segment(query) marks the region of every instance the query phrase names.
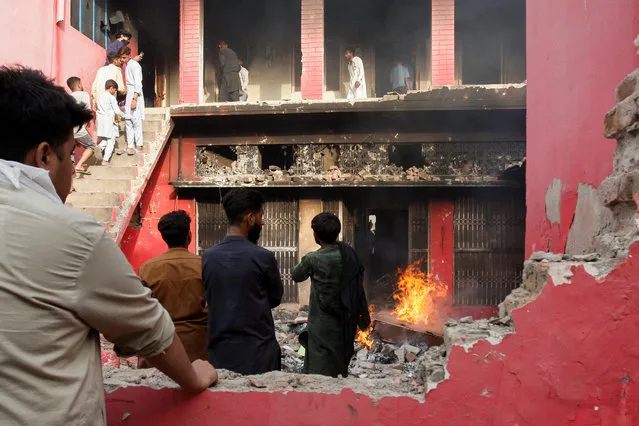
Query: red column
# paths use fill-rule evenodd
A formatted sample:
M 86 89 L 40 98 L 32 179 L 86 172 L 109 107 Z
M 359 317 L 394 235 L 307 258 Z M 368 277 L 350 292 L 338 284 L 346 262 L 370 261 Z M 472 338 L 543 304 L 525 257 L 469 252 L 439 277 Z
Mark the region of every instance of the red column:
M 454 205 L 452 201 L 446 200 L 433 200 L 430 204 L 430 239 L 429 243 L 430 257 L 430 272 L 434 275 L 441 281 L 449 286 L 449 291 L 452 296 L 454 272 Z
M 301 86 L 302 98 L 319 100 L 323 99 L 324 72 L 324 0 L 302 0 L 301 5 L 301 31 L 302 67 Z
M 179 103 L 200 103 L 200 96 L 203 86 L 203 73 L 202 56 L 203 52 L 202 41 L 203 26 L 202 15 L 202 0 L 180 0 L 180 31 L 179 54 Z
M 455 85 L 455 0 L 432 0 L 432 44 L 431 48 L 432 86 Z

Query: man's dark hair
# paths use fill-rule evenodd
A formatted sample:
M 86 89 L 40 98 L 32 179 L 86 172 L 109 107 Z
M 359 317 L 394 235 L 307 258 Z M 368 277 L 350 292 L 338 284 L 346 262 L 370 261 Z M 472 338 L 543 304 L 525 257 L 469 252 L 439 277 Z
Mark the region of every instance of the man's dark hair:
M 23 162 L 28 152 L 35 148 L 42 142 L 48 142 L 56 151 L 61 159 L 63 154 L 62 148 L 67 139 L 72 135 L 73 129 L 86 123 L 92 118 L 92 112 L 80 104 L 61 87 L 57 86 L 40 71 L 20 66 L 1 66 L 0 71 L 0 125 L 2 126 L 4 143 L 0 144 L 0 159 L 19 162 Z
M 190 231 L 190 227 L 191 219 L 186 211 L 182 210 L 178 210 L 166 214 L 162 216 L 158 224 L 158 229 L 164 241 L 165 241 L 169 248 L 185 247 L 187 243 Z
M 324 212 L 312 218 L 311 227 L 321 242 L 328 244 L 332 244 L 336 242 L 341 230 L 341 224 L 339 219 L 335 214 Z
M 108 62 L 111 64 L 120 58 L 117 52 L 109 52 L 107 55 Z
M 68 78 L 66 82 L 67 85 L 70 90 L 74 90 L 81 82 L 81 79 L 78 77 L 73 76 L 73 77 Z
M 220 40 L 218 44 L 218 46 L 220 45 L 224 46 L 228 46 L 228 43 L 224 40 Z
M 117 82 L 111 79 L 110 79 L 105 82 L 105 90 L 108 90 L 112 88 L 118 89 L 118 85 Z
M 222 202 L 224 210 L 231 225 L 236 225 L 240 223 L 245 215 L 250 212 L 254 213 L 258 211 L 263 207 L 264 201 L 264 197 L 259 191 L 248 189 L 233 189 L 224 196 Z
M 127 46 L 123 46 L 118 50 L 118 54 L 119 56 L 124 55 L 131 55 L 131 48 Z
M 129 39 L 132 38 L 132 34 L 129 32 L 125 30 L 119 30 L 116 35 L 116 39 L 118 39 L 123 36 L 129 38 Z

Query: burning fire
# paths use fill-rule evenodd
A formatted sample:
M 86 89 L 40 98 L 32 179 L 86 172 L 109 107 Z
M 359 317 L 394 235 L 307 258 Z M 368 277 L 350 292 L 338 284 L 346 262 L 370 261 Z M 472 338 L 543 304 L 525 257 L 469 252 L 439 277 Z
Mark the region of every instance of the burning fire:
M 416 324 L 421 323 L 428 325 L 435 310 L 435 302 L 439 299 L 446 297 L 448 293 L 448 286 L 435 278 L 432 274 L 428 274 L 422 271 L 421 266 L 423 258 L 414 262 L 403 271 L 399 271 L 400 275 L 397 282 L 397 289 L 393 295 L 393 299 L 398 302 L 394 309 L 394 315 L 400 320 Z
M 372 303 L 369 307 L 369 312 L 371 319 L 371 323 L 369 327 L 364 331 L 358 330 L 355 341 L 358 344 L 363 344 L 367 350 L 371 349 L 374 343 L 374 341 L 371 336 L 373 329 L 374 322 L 372 320 L 374 312 L 374 306 Z

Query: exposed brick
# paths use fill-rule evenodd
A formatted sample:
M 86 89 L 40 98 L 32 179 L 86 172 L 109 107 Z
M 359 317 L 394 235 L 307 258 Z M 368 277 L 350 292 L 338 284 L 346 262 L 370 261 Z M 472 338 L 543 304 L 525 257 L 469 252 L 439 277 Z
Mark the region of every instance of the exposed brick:
M 201 36 L 201 0 L 180 0 L 180 38 L 179 42 L 180 50 L 179 73 L 179 103 L 198 103 L 200 90 L 203 84 L 201 80 L 200 60 L 202 53 L 202 47 L 200 42 Z

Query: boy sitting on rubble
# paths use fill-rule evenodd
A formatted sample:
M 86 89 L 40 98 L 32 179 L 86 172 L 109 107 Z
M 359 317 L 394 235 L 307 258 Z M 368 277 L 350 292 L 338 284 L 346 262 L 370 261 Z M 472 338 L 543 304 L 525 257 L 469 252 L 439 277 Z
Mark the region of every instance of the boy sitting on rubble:
M 76 144 L 81 145 L 84 149 L 82 156 L 75 167 L 76 173 L 83 174 L 91 174 L 87 170 L 85 163 L 98 151 L 98 147 L 95 143 L 92 137 L 86 130 L 86 123 L 76 129 L 74 136 Z M 89 93 L 85 92 L 80 78 L 76 77 L 70 77 L 67 81 L 67 85 L 71 91 L 71 94 L 79 104 L 90 110 L 91 100 Z
M 117 103 L 116 94 L 118 90 L 118 84 L 112 79 L 106 81 L 105 86 L 105 90 L 99 97 L 97 101 L 98 108 L 96 113 L 97 129 L 97 134 L 100 140 L 99 147 L 104 151 L 102 164 L 106 165 L 110 164 L 110 160 L 115 147 L 115 141 L 119 134 L 119 127 L 115 120 L 116 116 L 126 119 L 126 116 L 120 109 Z

